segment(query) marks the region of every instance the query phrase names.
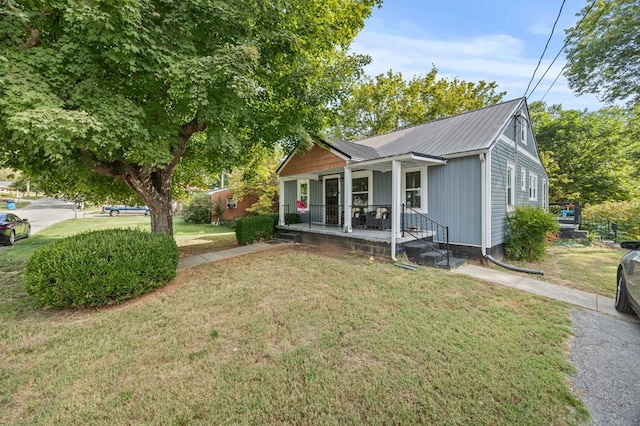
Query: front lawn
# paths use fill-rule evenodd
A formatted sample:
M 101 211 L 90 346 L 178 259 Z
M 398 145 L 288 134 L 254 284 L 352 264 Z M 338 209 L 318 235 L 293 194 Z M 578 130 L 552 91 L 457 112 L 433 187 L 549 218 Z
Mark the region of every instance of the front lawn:
M 596 244 L 586 247 L 566 242 L 559 242 L 555 245 L 548 245 L 544 259 L 540 263 L 512 262 L 507 259 L 504 263 L 510 263 L 515 265 L 543 271 L 545 276 L 529 276 L 532 278 L 539 279 L 572 288 L 612 298 L 615 298 L 617 269 L 620 258 L 628 251 L 601 244 Z M 503 270 L 499 266 L 492 265 L 492 267 Z
M 109 309 L 53 312 L 34 309 L 21 288 L 20 271 L 1 264 L 0 285 L 0 424 L 427 424 L 431 425 L 476 424 L 581 424 L 589 415 L 568 387 L 567 376 L 574 372 L 566 353 L 572 327 L 564 305 L 430 268 L 408 271 L 379 260 L 370 266 L 368 256 L 329 254 L 303 246 L 282 246 L 256 254 L 182 270 L 167 287 L 129 303 Z M 25 247 L 35 241 L 26 240 L 13 248 Z

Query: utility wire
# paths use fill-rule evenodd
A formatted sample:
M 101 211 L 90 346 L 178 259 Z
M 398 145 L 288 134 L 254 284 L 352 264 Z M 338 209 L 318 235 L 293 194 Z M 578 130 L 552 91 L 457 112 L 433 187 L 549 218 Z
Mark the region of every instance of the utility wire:
M 566 0 L 563 0 L 559 11 L 555 21 L 552 28 L 551 33 L 547 41 L 531 78 L 525 91 L 524 96 L 526 96 L 533 81 L 536 73 L 540 66 L 542 60 L 546 52 L 555 30 L 555 28 L 560 18 Z
M 542 81 L 553 65 L 577 31 L 584 20 L 589 14 L 598 1 L 599 0 L 594 0 L 587 10 L 583 16 L 573 29 L 570 35 L 566 38 L 564 43 L 552 61 L 529 94 L 530 97 L 535 91 L 538 86 Z M 566 68 L 568 64 L 565 64 L 560 71 L 541 99 L 540 98 L 541 102 L 546 96 L 562 74 Z M 611 4 L 611 0 L 605 4 L 605 6 L 596 20 L 596 22 L 602 17 L 608 8 Z

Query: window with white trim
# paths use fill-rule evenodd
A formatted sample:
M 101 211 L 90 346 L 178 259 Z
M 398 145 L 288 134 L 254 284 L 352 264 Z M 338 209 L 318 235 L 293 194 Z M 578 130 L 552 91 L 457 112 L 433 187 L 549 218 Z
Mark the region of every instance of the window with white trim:
M 509 210 L 512 209 L 515 203 L 515 167 L 513 164 L 507 163 L 506 178 L 506 197 L 507 207 Z
M 526 169 L 523 167 L 521 167 L 520 180 L 520 190 L 522 191 L 526 191 L 527 187 L 526 188 L 527 183 L 526 178 Z
M 530 173 L 529 176 L 529 201 L 533 201 L 537 200 L 537 189 L 538 179 L 537 175 Z
M 357 207 L 368 207 L 370 198 L 371 176 L 371 172 L 358 172 L 352 174 L 352 206 Z
M 426 168 L 407 170 L 403 173 L 403 191 L 404 195 L 403 199 L 406 206 L 415 209 L 426 211 L 426 199 L 423 199 L 423 193 L 422 189 L 426 187 Z
M 297 182 L 297 196 L 296 200 L 301 201 L 304 206 L 308 206 L 309 198 L 309 179 L 299 179 Z
M 521 120 L 521 128 L 520 141 L 523 145 L 527 145 L 528 124 L 524 118 L 523 117 Z

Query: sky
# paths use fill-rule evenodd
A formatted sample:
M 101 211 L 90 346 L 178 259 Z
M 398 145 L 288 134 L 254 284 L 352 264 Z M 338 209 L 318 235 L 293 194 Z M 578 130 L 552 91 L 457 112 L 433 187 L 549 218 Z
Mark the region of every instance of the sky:
M 351 48 L 354 53 L 368 54 L 373 62 L 364 69 L 372 77 L 390 71 L 401 72 L 406 81 L 417 75 L 424 76 L 435 66 L 440 78 L 457 78 L 468 82 L 495 81 L 500 92 L 505 91 L 504 101 L 523 97 L 551 33 L 563 0 L 385 0 L 381 9 L 375 9 L 354 41 Z M 548 104 L 561 104 L 564 109 L 596 110 L 605 106 L 592 94 L 576 96 L 568 86 L 567 80 L 562 76 L 551 86 L 566 62 L 563 51 L 533 93 L 528 96 L 528 102 L 543 100 Z M 592 0 L 565 0 L 562 12 L 530 90 L 536 85 L 564 44 L 565 30 L 577 24 L 579 11 L 590 4 Z

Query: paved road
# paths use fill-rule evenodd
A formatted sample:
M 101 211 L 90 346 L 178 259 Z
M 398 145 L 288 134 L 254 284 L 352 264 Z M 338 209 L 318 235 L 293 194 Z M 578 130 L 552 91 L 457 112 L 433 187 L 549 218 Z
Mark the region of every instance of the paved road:
M 74 212 L 75 204 L 70 202 L 66 202 L 62 200 L 51 198 L 42 198 L 32 202 L 27 206 L 21 209 L 14 211 L 22 218 L 27 218 L 31 224 L 32 230 L 32 235 L 45 228 L 58 222 L 76 217 L 76 212 Z
M 593 426 L 640 426 L 640 323 L 588 310 L 573 310 L 572 321 L 576 336 L 571 343 L 571 357 L 578 374 L 570 380 L 575 394 L 580 397 L 591 412 Z

